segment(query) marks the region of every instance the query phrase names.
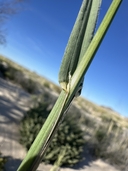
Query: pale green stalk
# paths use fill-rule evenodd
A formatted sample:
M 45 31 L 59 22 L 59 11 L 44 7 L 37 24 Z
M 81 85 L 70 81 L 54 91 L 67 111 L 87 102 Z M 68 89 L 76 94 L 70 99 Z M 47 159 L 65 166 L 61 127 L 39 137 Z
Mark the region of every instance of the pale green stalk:
M 66 153 L 67 147 L 65 147 L 67 146 L 63 147 L 63 149 L 61 149 L 57 159 L 53 166 L 50 170 L 51 171 L 58 171 L 61 165 L 62 165 L 63 159 L 64 158 Z
M 18 169 L 18 171 L 34 171 L 37 169 L 39 162 L 36 163 L 35 167 L 32 167 L 32 166 L 35 161 L 35 160 L 43 146 L 47 147 L 47 145 L 46 141 L 49 140 L 51 140 L 51 136 L 48 135 L 52 135 L 51 130 L 54 132 L 53 128 L 56 129 L 56 124 L 58 127 L 58 123 L 55 121 L 58 120 L 58 115 L 60 119 L 61 118 L 62 118 L 64 112 L 71 102 L 78 88 L 80 82 L 87 70 L 99 46 L 113 18 L 122 0 L 113 0 L 113 1 L 108 11 L 99 28 L 97 32 L 87 50 L 77 68 L 71 79 L 70 91 L 67 97 L 67 93 L 63 90 L 62 91 L 52 110 L 49 115 L 44 125 L 40 131 L 38 135 L 27 154 L 25 158 Z M 46 149 L 43 149 L 43 153 L 45 150 Z M 48 141 L 49 144 L 50 141 Z M 64 100 L 67 99 L 66 101 Z

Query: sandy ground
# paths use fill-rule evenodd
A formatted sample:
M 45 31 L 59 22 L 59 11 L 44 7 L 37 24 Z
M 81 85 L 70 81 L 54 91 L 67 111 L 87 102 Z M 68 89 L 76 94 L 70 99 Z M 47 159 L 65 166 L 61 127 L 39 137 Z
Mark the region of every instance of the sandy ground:
M 29 94 L 28 94 L 18 87 L 11 83 L 4 80 L 0 79 L 0 150 L 4 156 L 8 156 L 10 158 L 9 159 L 6 165 L 6 170 L 8 171 L 12 171 L 16 170 L 22 159 L 25 155 L 26 153 L 22 146 L 18 143 L 19 135 L 19 130 L 18 132 L 20 120 L 23 116 L 23 114 L 27 108 L 27 103 L 29 98 Z
M 9 156 L 8 161 L 6 164 L 5 170 L 8 171 L 16 171 L 19 165 L 24 157 L 26 153 L 25 149 L 20 145 L 18 141 L 19 139 L 19 125 L 20 121 L 23 116 L 24 112 L 28 109 L 28 100 L 30 99 L 30 95 L 17 86 L 0 78 L 0 150 L 4 156 Z M 86 158 L 83 162 L 78 165 L 73 169 L 66 168 L 62 168 L 61 171 L 74 171 L 78 170 L 83 171 L 120 171 L 106 163 L 101 160 L 99 160 L 93 161 L 90 155 L 86 153 Z M 38 171 L 48 171 L 52 167 L 49 165 L 45 166 L 41 164 L 38 169 Z

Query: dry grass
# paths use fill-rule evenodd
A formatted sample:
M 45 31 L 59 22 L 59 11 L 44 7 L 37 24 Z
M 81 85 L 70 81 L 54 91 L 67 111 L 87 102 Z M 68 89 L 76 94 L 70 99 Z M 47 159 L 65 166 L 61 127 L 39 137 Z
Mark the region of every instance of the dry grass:
M 128 128 L 128 118 L 126 118 L 122 116 L 118 113 L 109 108 L 103 106 L 99 106 L 96 104 L 89 101 L 88 100 L 81 97 L 77 99 L 76 98 L 76 103 L 82 108 L 80 109 L 87 111 L 87 112 L 95 117 L 98 117 L 102 119 L 102 121 L 110 122 L 108 121 L 113 120 L 115 122 L 116 122 L 117 125 L 121 127 L 125 127 Z

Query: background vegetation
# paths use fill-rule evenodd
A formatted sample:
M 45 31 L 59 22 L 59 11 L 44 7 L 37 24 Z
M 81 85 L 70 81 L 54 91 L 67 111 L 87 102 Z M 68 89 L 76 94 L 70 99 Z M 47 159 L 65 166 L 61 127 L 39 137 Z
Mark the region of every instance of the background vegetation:
M 59 133 L 59 137 L 57 133 L 52 143 L 57 147 L 50 154 L 50 150 L 54 149 L 52 144 L 45 158 L 45 162 L 53 164 L 59 154 L 58 145 L 60 148 L 60 154 L 66 147 L 67 149 L 66 142 L 71 148 L 71 145 L 66 138 L 68 133 L 70 140 L 78 143 L 80 150 L 76 151 L 77 147 L 75 144 L 74 151 L 69 151 L 65 160 L 63 158 L 63 165 L 73 165 L 81 159 L 81 151 L 83 148 L 84 143 L 91 155 L 97 158 L 101 158 L 106 161 L 115 166 L 119 169 L 123 170 L 127 169 L 128 165 L 128 119 L 121 116 L 116 112 L 109 108 L 103 106 L 99 106 L 81 97 L 80 97 L 75 100 L 70 108 L 69 112 L 66 117 L 60 128 Z M 4 62 L 6 63 L 8 67 L 7 70 L 2 71 L 1 64 L 0 67 L 1 77 L 7 80 L 8 79 L 22 87 L 28 92 L 33 94 L 30 103 L 29 101 L 30 110 L 26 113 L 21 125 L 21 135 L 23 135 L 21 141 L 24 146 L 28 149 L 34 138 L 35 134 L 39 131 L 41 124 L 43 124 L 48 114 L 52 107 L 55 102 L 58 92 L 59 94 L 60 88 L 52 83 L 48 80 L 38 75 L 34 72 L 31 72 L 28 70 L 1 56 L 0 57 L 0 64 Z M 62 144 L 58 144 L 57 139 L 63 142 Z M 32 81 L 30 85 L 29 83 L 30 79 Z M 77 135 L 80 131 L 80 137 Z M 78 127 L 74 127 L 75 123 Z M 77 142 L 80 138 L 81 142 Z M 54 153 L 56 157 L 53 158 Z M 29 91 L 30 88 L 33 91 Z M 43 94 L 40 97 L 39 94 Z M 29 135 L 29 142 L 28 140 Z M 84 150 L 83 155 L 84 155 Z
M 62 165 L 71 166 L 78 162 L 81 158 L 81 155 L 80 155 L 83 150 L 83 146 L 85 142 L 84 139 L 84 133 L 80 127 L 80 123 L 76 120 L 75 116 L 70 113 L 69 113 L 65 119 L 63 121 L 53 140 L 47 151 L 45 156 L 43 160 L 45 163 L 49 163 L 53 164 L 58 158 L 59 154 L 65 149 L 65 153 L 62 161 Z M 29 150 L 30 146 L 34 140 L 39 131 L 46 119 L 51 110 L 50 103 L 45 101 L 41 101 L 38 105 L 39 106 L 31 108 L 26 114 L 21 123 L 21 127 L 20 131 L 21 135 L 21 140 L 20 142 Z
M 6 163 L 6 158 L 2 156 L 1 152 L 0 154 L 0 171 L 3 171 L 5 163 Z

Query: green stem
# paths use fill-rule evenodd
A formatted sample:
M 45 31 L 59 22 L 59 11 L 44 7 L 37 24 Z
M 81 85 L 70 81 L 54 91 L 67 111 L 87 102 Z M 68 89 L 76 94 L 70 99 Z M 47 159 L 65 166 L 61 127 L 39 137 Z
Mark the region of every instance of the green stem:
M 74 95 L 78 87 L 80 82 L 87 70 L 100 44 L 108 29 L 110 24 L 111 24 L 112 20 L 115 15 L 118 8 L 122 0 L 113 0 L 113 1 L 107 13 L 98 30 L 91 43 L 88 48 L 86 52 L 73 75 L 71 82 L 71 86 L 69 95 L 65 105 L 63 105 L 64 99 L 65 99 L 67 95 L 63 90 L 61 93 L 46 121 L 35 140 L 27 154 L 25 158 L 22 162 L 18 169 L 18 171 L 34 171 L 37 169 L 38 165 L 32 169 L 30 169 L 43 146 L 45 145 L 47 140 L 48 140 L 49 135 L 51 135 L 51 130 L 54 131 L 53 128 L 59 115 L 60 115 L 61 118 L 64 111 L 68 106 L 71 102 Z
M 122 1 L 123 0 L 113 0 L 113 1 L 101 24 L 96 33 L 87 50 L 80 62 L 78 66 L 73 75 L 71 83 L 71 94 L 77 86 L 80 81 L 85 74 L 92 61 L 94 56 L 98 49 L 107 31 L 116 13 Z

